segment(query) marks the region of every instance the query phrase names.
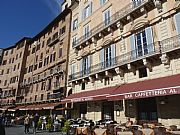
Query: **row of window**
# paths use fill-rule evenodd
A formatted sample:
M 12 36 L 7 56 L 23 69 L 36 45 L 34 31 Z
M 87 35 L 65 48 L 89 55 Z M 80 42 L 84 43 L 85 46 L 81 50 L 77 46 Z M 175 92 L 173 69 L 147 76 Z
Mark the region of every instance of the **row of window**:
M 7 63 L 7 61 L 10 65 L 11 64 L 15 62 L 15 60 L 19 60 L 17 59 L 22 57 L 22 53 L 21 51 L 18 55 L 17 53 L 15 58 L 10 58 L 9 61 L 7 60 L 3 60 L 2 65 L 6 65 Z
M 38 63 L 40 64 L 35 64 L 34 66 L 32 65 L 31 64 L 28 68 L 28 71 L 26 68 L 26 73 L 29 73 L 33 71 L 33 70 L 37 70 L 37 69 L 42 67 L 43 66 L 49 65 L 48 64 L 56 61 L 56 52 L 54 52 L 54 53 L 49 56 L 47 56 L 46 59 L 45 57 L 43 62 L 41 61 Z M 59 48 L 59 58 L 63 56 L 61 55 L 63 55 L 62 48 Z M 42 60 L 43 57 L 43 53 L 41 53 L 40 58 Z M 36 56 L 36 63 L 38 62 L 38 56 Z
M 131 47 L 131 53 L 129 54 L 132 59 L 134 59 L 141 56 L 146 55 L 150 53 L 153 53 L 154 49 L 153 38 L 152 31 L 151 27 L 149 27 L 141 31 L 136 34 L 134 34 L 130 37 Z M 115 64 L 115 56 L 116 58 L 115 49 L 115 44 L 113 44 L 111 45 L 106 47 L 100 51 L 100 57 L 101 65 L 100 65 L 102 69 L 105 68 L 112 66 Z M 91 56 L 87 56 L 82 58 L 80 62 L 80 70 L 83 75 L 89 74 L 89 72 L 91 65 Z M 71 74 L 73 74 L 75 70 L 75 66 L 73 65 L 72 64 L 71 70 Z
M 16 71 L 16 68 L 18 71 L 20 67 L 20 63 L 17 64 L 19 65 L 14 65 L 14 66 L 12 71 Z M 9 67 L 6 71 L 6 74 L 9 74 L 10 73 L 10 69 Z M 4 73 L 4 70 L 1 70 L 0 76 L 1 75 L 5 74 Z
M 20 77 L 16 76 L 11 78 L 10 79 L 9 84 L 15 83 L 18 82 L 19 78 Z M 8 84 L 8 80 L 5 80 L 4 82 L 4 86 L 7 86 Z M 0 81 L 0 85 L 2 83 L 1 79 Z

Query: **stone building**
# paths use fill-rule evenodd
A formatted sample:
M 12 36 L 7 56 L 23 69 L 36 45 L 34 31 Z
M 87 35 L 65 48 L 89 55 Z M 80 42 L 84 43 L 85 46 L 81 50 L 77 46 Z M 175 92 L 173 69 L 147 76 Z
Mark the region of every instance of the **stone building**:
M 21 99 L 17 101 L 20 105 L 21 103 L 32 104 L 26 107 L 27 110 L 36 110 L 37 106 L 37 103 L 39 103 L 42 110 L 42 106 L 43 102 L 45 106 L 50 102 L 58 102 L 65 97 L 66 90 L 67 76 L 68 57 L 69 43 L 70 26 L 71 18 L 71 13 L 70 9 L 66 9 L 61 13 L 48 25 L 39 33 L 34 37 L 30 41 L 28 45 L 28 54 L 25 67 L 25 73 L 21 87 Z M 49 106 L 50 108 L 54 108 L 54 106 Z M 54 105 L 53 103 L 49 105 Z
M 67 112 L 68 117 L 74 118 L 81 117 L 94 120 L 109 119 L 119 122 L 125 122 L 128 116 L 139 123 L 148 122 L 159 122 L 165 124 L 180 124 L 180 109 L 177 104 L 180 100 L 179 90 L 180 84 L 179 80 L 180 76 L 180 18 L 179 1 L 171 0 L 166 1 L 156 0 L 81 0 L 75 4 L 72 9 L 72 19 L 71 36 L 69 56 L 69 67 L 68 86 L 73 88 L 66 92 L 69 96 L 62 101 L 74 109 Z
M 2 62 L 0 66 L 0 88 L 2 89 L 1 100 L 1 105 L 5 105 L 12 104 L 18 98 L 17 94 L 18 95 L 20 88 L 20 84 L 23 80 L 21 79 L 23 79 L 25 62 L 27 54 L 27 42 L 31 39 L 27 38 L 22 38 L 22 39 L 15 44 L 15 45 L 8 48 L 3 49 L 2 58 Z

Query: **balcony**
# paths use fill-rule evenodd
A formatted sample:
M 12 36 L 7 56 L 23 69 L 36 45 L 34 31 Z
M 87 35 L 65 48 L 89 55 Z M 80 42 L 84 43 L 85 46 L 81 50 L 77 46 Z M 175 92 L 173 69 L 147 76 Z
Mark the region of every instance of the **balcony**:
M 59 93 L 55 93 L 47 95 L 47 100 L 54 99 L 62 99 L 63 95 L 62 97 L 62 93 L 58 92 Z
M 147 45 L 147 48 L 143 51 L 134 50 L 118 56 L 114 58 L 109 59 L 103 62 L 97 64 L 90 67 L 86 70 L 85 71 L 77 72 L 69 76 L 69 81 L 74 81 L 85 78 L 98 73 L 103 72 L 110 69 L 126 65 L 127 64 L 135 62 L 141 60 L 145 58 L 150 58 L 155 56 L 156 55 L 160 54 L 160 42 L 157 42 Z
M 47 45 L 50 46 L 54 45 L 55 44 L 59 41 L 59 36 L 55 36 L 55 37 L 51 39 L 53 40 L 48 41 Z
M 104 30 L 106 30 L 111 27 L 116 27 L 118 26 L 113 26 L 114 24 L 116 25 L 116 23 L 124 19 L 128 20 L 127 19 L 127 15 L 128 16 L 135 11 L 136 11 L 143 7 L 148 3 L 152 1 L 150 0 L 142 0 L 140 1 L 135 3 L 133 2 L 130 3 L 126 6 L 120 10 L 118 11 L 114 14 L 108 19 L 108 23 L 103 21 L 104 22 L 102 22 L 92 29 L 90 32 L 76 40 L 77 41 L 73 43 L 73 47 L 76 48 L 85 43 L 87 42 L 85 41 L 91 40 L 92 37 L 94 37 L 98 38 L 99 36 L 98 34 L 102 32 Z

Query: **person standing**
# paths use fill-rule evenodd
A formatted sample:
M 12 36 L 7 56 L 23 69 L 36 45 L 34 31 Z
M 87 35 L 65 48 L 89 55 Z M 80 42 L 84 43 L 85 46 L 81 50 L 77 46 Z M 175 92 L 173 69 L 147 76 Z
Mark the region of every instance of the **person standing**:
M 29 133 L 29 127 L 30 121 L 29 116 L 28 114 L 25 118 L 24 122 L 25 128 L 25 132 L 24 130 L 25 134 L 28 133 Z
M 0 135 L 5 135 L 5 127 L 3 119 L 3 117 L 4 116 L 0 115 Z
M 33 133 L 36 134 L 37 127 L 39 119 L 39 117 L 37 113 L 36 114 L 33 118 L 33 126 L 34 130 L 33 128 Z

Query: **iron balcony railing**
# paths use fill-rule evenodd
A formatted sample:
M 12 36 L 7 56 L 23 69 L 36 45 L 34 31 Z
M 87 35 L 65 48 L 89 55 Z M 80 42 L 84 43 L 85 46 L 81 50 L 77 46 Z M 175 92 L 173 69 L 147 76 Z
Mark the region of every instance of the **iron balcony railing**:
M 180 49 L 180 35 L 178 35 L 164 40 L 161 42 L 161 49 L 162 53 L 168 52 L 171 51 L 178 49 Z
M 83 70 L 70 75 L 69 77 L 69 81 L 75 80 L 80 78 L 84 77 L 97 73 L 101 72 L 108 69 L 115 68 L 115 67 L 124 65 L 137 60 L 140 59 L 151 56 L 156 54 L 160 54 L 160 42 L 157 42 L 147 45 L 147 47 L 144 47 L 144 49 L 133 50 L 124 54 L 117 56 L 118 57 L 108 59 L 105 61 L 89 67 L 90 68 L 86 68 L 86 70 Z
M 117 23 L 119 20 L 125 17 L 129 14 L 138 9 L 150 1 L 152 0 L 141 0 L 137 2 L 132 2 L 125 6 L 125 7 L 118 11 L 114 14 L 108 19 L 107 20 L 102 22 L 95 27 L 87 33 L 81 37 L 76 40 L 77 41 L 73 43 L 73 47 L 76 47 L 88 40 L 92 37 L 99 33 L 103 30 L 107 28 L 113 24 Z
M 59 92 L 57 93 L 55 93 L 47 95 L 47 99 L 61 99 L 62 98 L 62 94 Z

